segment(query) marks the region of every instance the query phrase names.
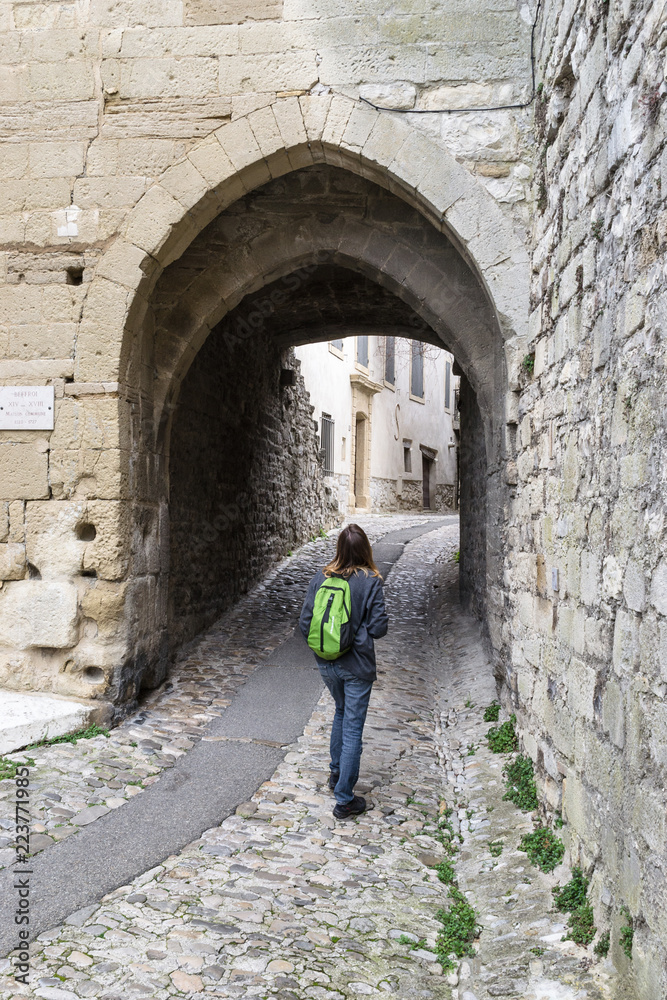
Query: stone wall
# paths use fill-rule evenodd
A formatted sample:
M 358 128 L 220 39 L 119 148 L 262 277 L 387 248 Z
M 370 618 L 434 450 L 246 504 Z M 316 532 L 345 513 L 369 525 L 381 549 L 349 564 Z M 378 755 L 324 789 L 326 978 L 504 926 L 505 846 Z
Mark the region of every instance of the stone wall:
M 663 3 L 616 1 L 594 4 L 567 0 L 547 5 L 540 33 L 540 94 L 536 109 L 537 141 L 533 243 L 532 342 L 514 388 L 517 464 L 509 478 L 517 487 L 511 510 L 507 567 L 510 609 L 506 633 L 506 692 L 518 710 L 526 746 L 539 765 L 547 812 L 562 811 L 571 859 L 590 873 L 597 928 L 611 931 L 611 957 L 625 978 L 618 995 L 651 1000 L 667 996 L 667 795 L 667 561 L 665 451 L 667 417 L 665 251 L 667 247 L 667 108 L 664 79 L 666 32 Z M 618 939 L 629 912 L 634 931 L 631 960 L 625 956 Z
M 484 426 L 476 399 L 467 379 L 462 375 L 459 388 L 460 433 L 459 456 L 460 484 L 460 498 L 459 503 L 461 514 L 460 539 L 459 589 L 462 606 L 478 617 L 483 619 L 487 604 L 487 459 Z
M 336 499 L 330 487 L 325 484 L 318 458 L 318 442 L 309 396 L 296 369 L 294 386 L 284 384 L 296 367 L 292 350 L 281 349 L 265 331 L 244 339 L 230 335 L 232 316 L 209 336 L 183 382 L 173 421 L 170 449 L 169 501 L 170 519 L 169 641 L 172 649 L 204 628 L 260 579 L 274 563 L 323 528 L 328 528 L 339 522 Z
M 398 481 L 372 476 L 371 486 L 372 509 L 390 511 L 419 511 L 424 510 L 422 480 L 410 480 L 402 479 L 401 484 L 401 494 L 398 493 Z M 432 505 L 429 509 L 435 511 L 452 511 L 454 507 L 454 495 L 455 487 L 448 484 L 437 484 L 434 488 L 434 495 Z

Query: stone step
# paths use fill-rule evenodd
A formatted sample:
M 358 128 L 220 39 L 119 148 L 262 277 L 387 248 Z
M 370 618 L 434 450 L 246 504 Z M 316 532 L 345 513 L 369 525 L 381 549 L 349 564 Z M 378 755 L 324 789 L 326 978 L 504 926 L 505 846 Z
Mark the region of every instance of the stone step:
M 102 726 L 109 725 L 113 715 L 113 708 L 108 702 L 88 702 L 59 697 L 55 695 L 33 694 L 0 689 L 0 754 L 7 754 L 42 740 L 72 733 L 96 724 Z

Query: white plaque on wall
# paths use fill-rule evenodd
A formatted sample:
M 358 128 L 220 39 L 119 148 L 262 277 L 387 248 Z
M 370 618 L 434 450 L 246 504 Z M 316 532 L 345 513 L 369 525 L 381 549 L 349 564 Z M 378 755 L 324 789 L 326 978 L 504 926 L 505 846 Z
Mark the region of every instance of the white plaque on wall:
M 0 388 L 0 430 L 52 430 L 54 426 L 54 386 L 7 386 Z

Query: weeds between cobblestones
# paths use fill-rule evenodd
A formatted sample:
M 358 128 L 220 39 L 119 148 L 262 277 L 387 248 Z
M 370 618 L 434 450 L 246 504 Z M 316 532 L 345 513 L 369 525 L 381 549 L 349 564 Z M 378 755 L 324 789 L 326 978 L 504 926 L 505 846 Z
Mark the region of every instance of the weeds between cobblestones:
M 526 856 L 514 845 L 534 826 L 531 817 L 503 799 L 502 762 L 485 746 L 483 710 L 495 694 L 491 670 L 480 642 L 479 625 L 461 614 L 454 597 L 456 531 L 444 529 L 411 543 L 388 579 L 387 600 L 392 626 L 388 638 L 378 643 L 379 679 L 371 700 L 359 788 L 376 806 L 352 823 L 336 824 L 327 788 L 330 700 L 324 695 L 300 738 L 273 775 L 247 803 L 185 850 L 38 938 L 31 988 L 16 988 L 8 975 L 0 984 L 12 996 L 36 995 L 45 1000 L 193 997 L 340 1000 L 390 993 L 400 998 L 471 1000 L 517 995 L 525 1000 L 604 1000 L 610 972 L 601 962 L 585 970 L 580 963 L 592 953 L 563 938 L 566 929 L 550 912 L 555 876 L 566 879 L 564 865 L 553 876 L 525 867 Z M 199 668 L 203 677 L 216 654 L 199 648 Z M 182 697 L 197 700 L 197 684 L 192 685 Z M 489 848 L 500 841 L 505 845 L 500 856 Z M 466 755 L 470 743 L 478 747 L 475 756 Z

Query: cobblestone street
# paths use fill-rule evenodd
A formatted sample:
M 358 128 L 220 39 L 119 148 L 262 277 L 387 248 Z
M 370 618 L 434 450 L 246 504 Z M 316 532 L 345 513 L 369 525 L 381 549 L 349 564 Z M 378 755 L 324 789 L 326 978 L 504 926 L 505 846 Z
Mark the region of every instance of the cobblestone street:
M 177 855 L 41 935 L 33 947 L 31 986 L 16 985 L 7 959 L 0 964 L 2 997 L 35 996 L 52 1000 L 189 997 L 278 997 L 282 1000 L 339 1000 L 374 995 L 471 1000 L 517 997 L 527 1000 L 602 1000 L 609 996 L 611 965 L 567 939 L 566 915 L 554 911 L 551 888 L 569 881 L 568 857 L 548 875 L 538 869 L 518 847 L 522 835 L 534 829 L 535 817 L 503 799 L 505 756 L 489 751 L 483 714 L 497 694 L 477 623 L 461 613 L 456 597 L 458 527 L 445 525 L 409 543 L 388 577 L 386 592 L 391 632 L 378 643 L 378 675 L 367 720 L 359 790 L 375 807 L 354 821 L 338 822 L 332 816 L 333 799 L 326 786 L 332 701 L 325 691 L 303 734 L 268 781 L 232 815 Z M 310 542 L 182 654 L 168 684 L 107 737 L 103 736 L 12 755 L 13 761 L 32 756 L 36 816 L 33 849 L 44 849 L 136 795 L 206 735 L 206 724 L 224 710 L 264 654 L 291 634 L 308 579 L 332 550 L 334 537 Z M 447 962 L 441 915 L 452 905 L 455 884 L 475 911 L 478 928 L 474 954 Z M 395 516 L 362 520 L 373 541 L 392 529 L 425 522 L 423 517 Z M 13 854 L 8 835 L 2 859 L 9 864 Z M 2 795 L 9 800 L 11 782 L 4 781 Z M 262 597 L 270 586 L 272 606 Z

